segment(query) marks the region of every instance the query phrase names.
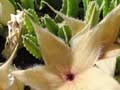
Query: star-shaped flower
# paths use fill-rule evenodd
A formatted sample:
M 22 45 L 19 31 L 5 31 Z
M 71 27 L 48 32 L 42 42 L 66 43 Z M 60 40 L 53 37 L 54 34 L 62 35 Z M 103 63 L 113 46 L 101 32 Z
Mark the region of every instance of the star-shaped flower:
M 117 36 L 119 30 L 120 24 L 120 5 L 117 7 L 111 12 L 96 26 L 91 29 L 87 30 L 84 31 L 86 32 L 80 32 L 74 36 L 72 38 L 69 43 L 69 45 L 66 45 L 62 40 L 51 33 L 46 29 L 42 28 L 31 19 L 31 21 L 35 30 L 38 40 L 40 46 L 40 50 L 45 61 L 45 65 L 43 66 L 38 66 L 24 70 L 19 70 L 12 73 L 15 77 L 15 78 L 37 90 L 119 90 L 120 86 L 118 82 L 108 73 L 112 71 L 105 72 L 101 67 L 100 69 L 94 66 L 100 56 L 101 50 L 107 47 L 112 44 L 115 40 Z M 117 57 L 112 57 L 110 61 L 115 59 Z M 104 64 L 99 64 L 96 66 L 100 67 Z

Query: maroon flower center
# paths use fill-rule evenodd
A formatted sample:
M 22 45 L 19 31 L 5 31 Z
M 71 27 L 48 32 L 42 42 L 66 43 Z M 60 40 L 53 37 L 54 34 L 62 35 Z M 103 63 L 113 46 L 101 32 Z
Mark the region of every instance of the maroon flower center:
M 69 81 L 73 81 L 75 77 L 75 75 L 71 73 L 67 74 L 66 75 L 66 80 Z

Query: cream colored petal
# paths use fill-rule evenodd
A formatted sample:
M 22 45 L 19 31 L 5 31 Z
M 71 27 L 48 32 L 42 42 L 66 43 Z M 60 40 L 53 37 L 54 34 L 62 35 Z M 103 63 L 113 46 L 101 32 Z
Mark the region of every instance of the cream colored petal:
M 20 81 L 13 77 L 9 78 L 10 80 L 9 79 L 7 86 L 6 84 L 5 90 L 24 90 L 24 84 L 20 82 Z
M 96 64 L 97 68 L 98 68 L 109 75 L 114 76 L 116 65 L 116 56 L 112 57 L 111 57 L 100 60 L 96 62 Z
M 86 68 L 88 68 L 88 67 L 93 65 L 100 52 L 100 48 L 101 49 L 105 46 L 112 44 L 115 40 L 118 33 L 119 28 L 120 24 L 119 25 L 120 21 L 120 5 L 117 6 L 119 7 L 117 7 L 108 14 L 96 27 L 92 28 L 92 30 L 87 30 L 83 35 L 80 33 L 76 35 L 72 38 L 70 42 L 74 55 L 74 57 L 73 70 L 74 72 L 74 68 L 76 70 L 75 68 L 82 69 L 82 70 Z
M 14 50 L 11 56 L 10 57 L 7 61 L 7 62 L 3 64 L 0 68 L 0 86 L 4 88 L 7 82 L 8 78 L 8 76 L 10 68 L 11 65 L 14 57 L 15 56 L 18 45 L 17 45 Z
M 11 73 L 16 70 L 18 69 L 14 66 L 15 67 L 12 67 L 10 74 L 9 72 L 7 83 L 4 90 L 24 90 L 24 84 L 14 77 Z
M 22 70 L 14 71 L 13 74 L 15 77 L 15 78 L 19 80 L 25 84 L 30 86 L 34 89 L 39 90 L 53 90 L 63 84 L 63 82 L 61 78 L 53 73 L 52 72 L 50 68 L 47 68 L 43 66 L 36 66 L 38 67 L 34 67 L 30 69 L 24 70 Z
M 96 68 L 91 68 L 85 71 L 86 72 L 81 72 L 81 74 L 77 75 L 74 81 L 72 82 L 65 82 L 67 83 L 57 89 L 58 90 L 120 90 L 120 84 L 114 79 L 113 78 L 102 71 Z
M 119 5 L 111 11 L 95 28 L 92 29 L 95 31 L 95 35 L 96 41 L 100 41 L 104 44 L 110 45 L 112 43 L 116 40 L 116 37 L 118 34 L 119 29 L 120 25 L 120 5 Z
M 65 22 L 69 25 L 72 30 L 73 34 L 74 35 L 81 31 L 85 26 L 85 23 L 81 20 L 76 19 L 71 17 L 69 17 L 60 12 L 56 10 L 48 4 L 49 3 L 43 2 L 48 5 L 51 10 L 63 18 Z
M 74 59 L 73 62 L 72 67 L 72 71 L 76 71 L 79 72 L 83 71 L 88 68 L 92 66 L 98 58 L 102 49 L 102 45 L 96 42 L 95 41 L 93 37 L 93 33 L 91 30 L 87 32 L 84 33 L 86 34 L 82 34 L 77 36 L 72 39 L 70 43 L 71 43 L 72 50 L 73 54 L 72 54 Z
M 48 30 L 42 28 L 37 24 L 31 20 L 32 23 L 36 33 L 38 40 L 38 42 L 40 46 L 40 50 L 42 54 L 43 59 L 44 59 L 46 64 L 48 65 L 52 65 L 54 68 L 55 69 L 60 70 L 58 71 L 63 72 L 67 69 L 70 69 L 72 61 L 71 52 L 71 50 L 68 45 L 63 42 L 65 41 L 62 41 L 62 40 L 51 33 L 47 31 Z

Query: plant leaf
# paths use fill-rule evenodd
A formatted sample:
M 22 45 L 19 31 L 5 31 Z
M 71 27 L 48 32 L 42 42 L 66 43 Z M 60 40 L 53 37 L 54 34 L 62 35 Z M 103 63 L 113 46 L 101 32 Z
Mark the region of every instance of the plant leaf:
M 105 17 L 108 13 L 109 12 L 110 0 L 103 0 L 104 4 L 103 11 L 103 16 Z
M 100 10 L 99 7 L 95 1 L 91 1 L 88 6 L 86 11 L 85 20 L 86 24 L 90 24 L 91 27 L 95 26 L 99 21 L 100 14 Z
M 80 31 L 84 28 L 85 24 L 82 20 L 80 20 L 70 17 L 66 16 L 60 12 L 56 10 L 47 3 L 45 2 L 43 3 L 47 4 L 50 9 L 63 18 L 68 25 L 72 30 L 72 34 L 74 35 Z
M 24 36 L 23 37 L 23 44 L 26 49 L 35 57 L 39 59 L 41 58 L 41 55 L 39 47 L 37 43 L 37 41 L 36 36 L 33 36 L 28 34 Z
M 29 9 L 27 10 L 32 17 L 33 15 L 33 19 L 34 19 L 36 23 L 40 24 L 39 18 L 38 15 L 37 15 L 35 10 L 33 9 Z
M 41 0 L 40 3 L 40 9 L 43 9 L 45 6 L 46 5 L 42 2 L 47 2 L 48 3 L 52 6 L 57 9 L 59 9 L 61 5 L 61 0 Z
M 25 9 L 30 9 L 28 8 L 34 9 L 34 0 L 20 0 L 22 5 Z
M 71 0 L 66 0 L 67 2 L 67 16 L 73 17 L 77 17 L 78 16 L 79 8 L 79 4 L 80 0 L 73 0 L 75 1 Z M 74 8 L 73 6 L 74 4 Z
M 59 28 L 55 21 L 48 16 L 45 16 L 44 19 L 45 26 L 47 27 L 50 32 L 56 35 L 57 35 L 57 33 Z
M 34 29 L 28 17 L 26 16 L 24 16 L 24 25 L 26 26 L 28 33 L 34 34 L 32 33 L 34 33 Z
M 68 45 L 69 43 L 70 38 L 71 40 L 72 35 L 71 28 L 70 30 L 69 26 L 65 25 L 66 26 L 61 27 L 58 32 L 58 36 L 62 38 Z
M 69 1 L 65 0 L 62 0 L 62 7 L 60 11 L 64 14 L 67 15 L 67 2 Z
M 90 0 L 82 0 L 84 8 L 84 12 L 86 12 L 88 4 L 89 4 Z
M 102 4 L 103 0 L 96 0 L 96 1 L 99 6 L 99 8 Z

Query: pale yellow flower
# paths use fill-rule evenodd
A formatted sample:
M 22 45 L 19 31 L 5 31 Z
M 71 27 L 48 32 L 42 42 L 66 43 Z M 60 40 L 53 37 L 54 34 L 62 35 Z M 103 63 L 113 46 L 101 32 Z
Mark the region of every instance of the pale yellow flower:
M 43 66 L 38 66 L 24 70 L 20 70 L 13 72 L 13 75 L 19 80 L 25 84 L 28 85 L 37 90 L 120 90 L 120 85 L 113 77 L 111 72 L 114 72 L 115 66 L 111 67 L 112 71 L 107 67 L 104 67 L 108 69 L 104 69 L 100 67 L 106 66 L 104 64 L 109 63 L 107 62 L 98 62 L 100 63 L 99 65 L 97 61 L 100 55 L 102 49 L 106 48 L 114 42 L 117 36 L 119 30 L 120 24 L 120 5 L 117 7 L 104 18 L 98 25 L 91 29 L 81 33 L 81 32 L 72 37 L 73 38 L 69 41 L 70 46 L 66 45 L 62 40 L 51 33 L 47 30 L 42 28 L 32 20 L 31 21 L 35 29 L 35 30 L 38 40 L 40 46 L 40 50 L 45 61 L 45 65 Z M 116 56 L 109 59 L 108 57 L 108 60 L 114 60 L 113 62 L 115 65 Z M 98 68 L 94 66 L 95 64 L 99 67 L 99 68 Z

